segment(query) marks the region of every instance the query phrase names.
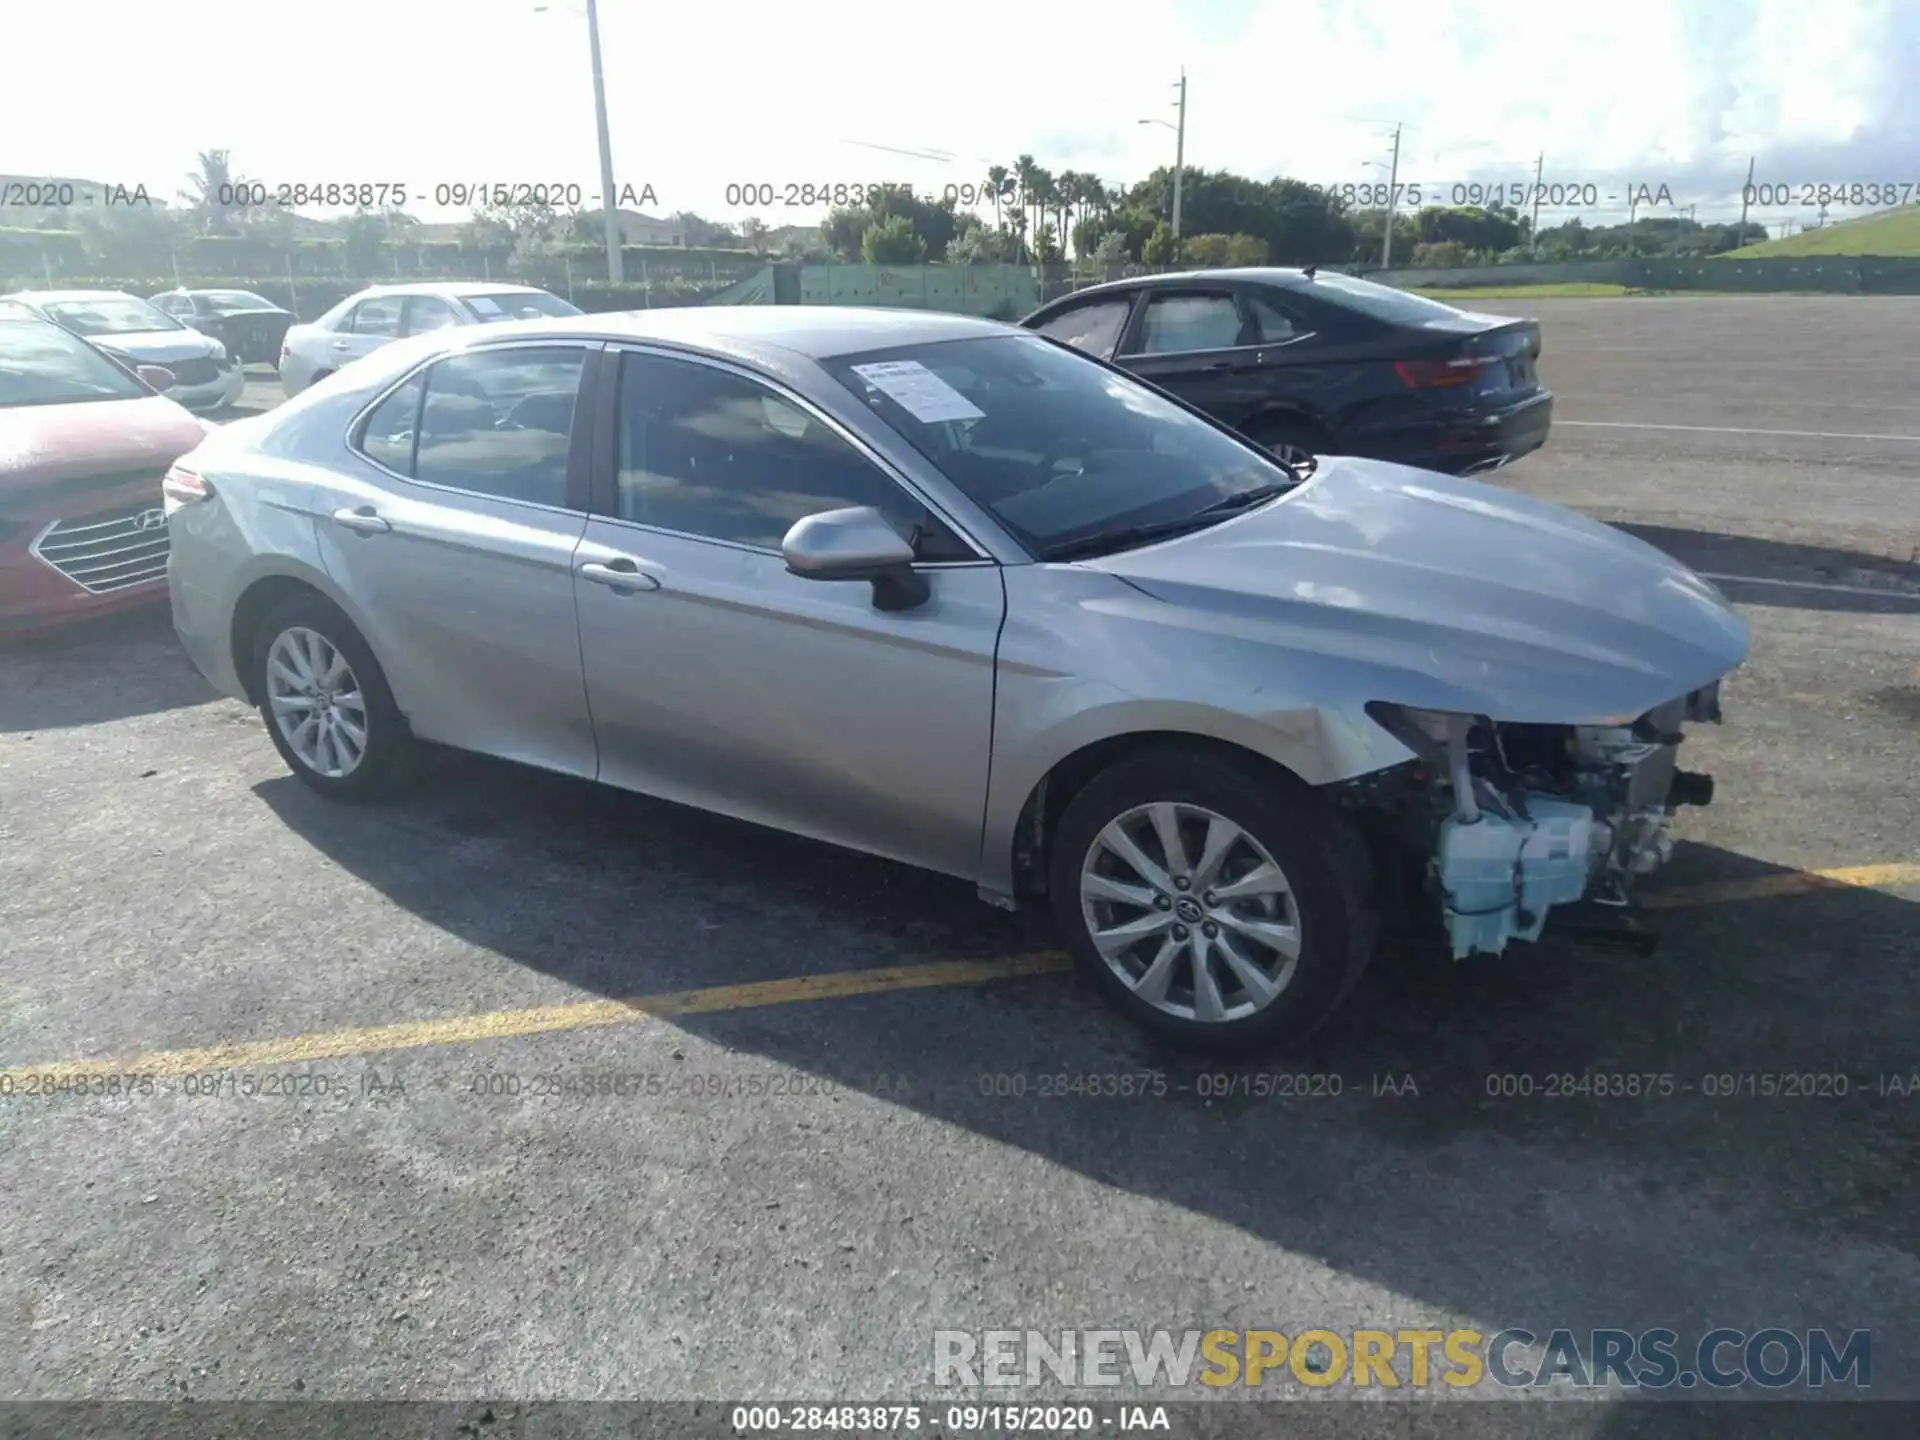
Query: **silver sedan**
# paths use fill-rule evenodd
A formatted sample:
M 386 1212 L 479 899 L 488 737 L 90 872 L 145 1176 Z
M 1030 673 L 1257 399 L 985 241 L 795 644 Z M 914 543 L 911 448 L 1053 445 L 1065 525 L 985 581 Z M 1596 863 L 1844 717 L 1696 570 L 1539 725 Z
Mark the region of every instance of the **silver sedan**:
M 878 310 L 739 306 L 520 322 L 401 340 L 267 415 L 213 435 L 167 477 L 174 625 L 197 666 L 223 691 L 256 707 L 291 771 L 327 795 L 380 796 L 398 787 L 423 740 L 617 785 L 964 878 L 994 905 L 1046 902 L 1085 973 L 1119 1008 L 1171 1038 L 1224 1050 L 1298 1039 L 1336 1007 L 1370 958 L 1383 909 L 1406 906 L 1465 956 L 1539 938 L 1549 911 L 1587 897 L 1624 904 L 1632 881 L 1665 859 L 1672 807 L 1706 799 L 1711 783 L 1673 765 L 1683 724 L 1718 719 L 1718 680 L 1745 658 L 1748 633 L 1711 585 L 1645 544 L 1562 509 L 1466 480 L 1344 457 L 1292 469 L 1153 387 L 1047 339 L 982 320 Z

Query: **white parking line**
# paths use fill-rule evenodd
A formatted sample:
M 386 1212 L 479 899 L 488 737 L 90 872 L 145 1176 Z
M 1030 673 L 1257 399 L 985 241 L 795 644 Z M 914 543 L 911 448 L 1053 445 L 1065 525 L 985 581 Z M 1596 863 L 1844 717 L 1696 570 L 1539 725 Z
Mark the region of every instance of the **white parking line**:
M 1616 428 L 1647 430 L 1846 440 L 1902 441 L 1920 444 L 1920 435 L 1805 431 L 1630 422 L 1605 422 L 1556 419 L 1552 422 L 1557 426 L 1571 426 L 1587 428 Z
M 1920 591 L 1870 587 L 1703 572 L 1696 572 L 1713 581 L 1801 589 L 1913 601 L 1920 601 Z

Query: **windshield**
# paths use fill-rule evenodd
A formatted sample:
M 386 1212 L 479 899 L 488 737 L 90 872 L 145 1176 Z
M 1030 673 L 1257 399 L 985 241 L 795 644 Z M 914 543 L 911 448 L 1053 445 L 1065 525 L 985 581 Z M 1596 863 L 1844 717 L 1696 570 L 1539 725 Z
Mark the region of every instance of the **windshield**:
M 57 326 L 37 319 L 16 318 L 0 311 L 0 407 L 16 407 L 144 397 L 150 393 L 140 382 L 92 347 Z
M 1455 307 L 1375 282 L 1333 272 L 1318 272 L 1311 283 L 1300 287 L 1303 293 L 1333 292 L 1325 297 L 1349 309 L 1357 310 L 1374 318 L 1397 324 L 1421 324 L 1439 319 L 1457 319 L 1462 312 Z
M 461 297 L 483 323 L 547 317 L 567 317 L 584 314 L 577 307 L 546 292 L 532 291 L 477 295 L 468 295 Z
M 271 301 L 250 292 L 225 290 L 205 292 L 202 298 L 216 314 L 242 313 L 256 311 L 270 311 L 278 308 Z
M 61 301 L 45 303 L 42 307 L 47 315 L 69 330 L 88 336 L 177 330 L 185 328 L 147 302 L 131 297 L 102 297 L 80 301 Z
M 833 359 L 824 365 L 977 504 L 989 511 L 1038 556 L 1087 551 L 1088 543 L 1112 536 L 1116 548 L 1130 542 L 1124 531 L 1185 521 L 1204 525 L 1199 513 L 1241 495 L 1295 482 L 1296 477 L 1251 447 L 1124 376 L 1035 335 L 1006 335 L 899 348 Z

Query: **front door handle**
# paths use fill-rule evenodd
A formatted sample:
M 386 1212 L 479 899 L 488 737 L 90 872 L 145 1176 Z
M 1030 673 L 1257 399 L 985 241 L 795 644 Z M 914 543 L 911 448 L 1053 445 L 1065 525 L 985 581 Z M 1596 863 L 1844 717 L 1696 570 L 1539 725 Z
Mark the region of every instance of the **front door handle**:
M 335 522 L 345 528 L 364 535 L 389 533 L 393 526 L 368 505 L 352 508 L 345 508 L 335 511 L 332 517 Z
M 343 340 L 336 340 L 330 343 L 332 349 L 338 351 L 347 351 L 350 347 L 350 342 Z
M 636 562 L 626 557 L 617 557 L 607 562 L 590 561 L 580 564 L 577 572 L 582 578 L 611 588 L 618 593 L 631 593 L 635 591 L 655 591 L 661 587 L 657 577 L 639 570 Z

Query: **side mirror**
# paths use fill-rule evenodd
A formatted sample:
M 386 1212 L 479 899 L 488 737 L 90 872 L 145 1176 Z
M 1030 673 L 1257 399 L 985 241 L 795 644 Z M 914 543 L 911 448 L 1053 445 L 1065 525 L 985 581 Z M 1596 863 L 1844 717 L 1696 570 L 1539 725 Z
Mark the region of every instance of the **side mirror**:
M 914 550 L 874 508 L 861 506 L 827 511 L 803 517 L 791 527 L 782 541 L 782 554 L 790 573 L 813 580 L 864 580 L 871 583 L 875 608 L 892 611 L 914 608 L 928 599 L 931 592 L 926 578 L 912 569 Z
M 135 367 L 135 372 L 139 379 L 155 390 L 163 393 L 176 384 L 176 377 L 173 371 L 164 366 L 142 364 Z

